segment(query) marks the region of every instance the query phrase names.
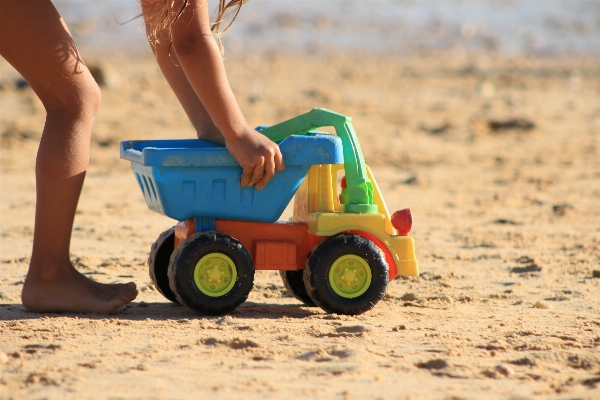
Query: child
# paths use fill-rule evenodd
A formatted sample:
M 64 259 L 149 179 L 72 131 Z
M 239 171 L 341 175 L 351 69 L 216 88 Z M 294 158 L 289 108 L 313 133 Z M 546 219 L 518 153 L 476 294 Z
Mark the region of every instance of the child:
M 36 213 L 31 262 L 22 293 L 23 304 L 27 309 L 40 312 L 84 312 L 109 313 L 130 302 L 137 296 L 135 283 L 106 285 L 95 282 L 76 271 L 69 259 L 69 247 L 75 211 L 87 168 L 92 125 L 100 103 L 100 91 L 83 61 L 64 22 L 50 0 L 0 0 L 0 54 L 26 79 L 45 107 L 47 115 L 36 160 Z M 224 143 L 243 168 L 242 185 L 262 188 L 278 170 L 283 169 L 283 162 L 278 147 L 250 128 L 243 117 L 228 85 L 216 44 L 208 28 L 207 4 L 191 0 L 169 0 L 169 10 L 180 10 L 176 21 L 168 14 L 172 36 L 172 50 L 169 59 L 168 43 L 155 41 L 154 49 L 160 66 L 196 129 L 199 137 Z M 146 0 L 144 7 L 160 4 Z M 163 27 L 155 37 L 160 38 L 165 34 Z

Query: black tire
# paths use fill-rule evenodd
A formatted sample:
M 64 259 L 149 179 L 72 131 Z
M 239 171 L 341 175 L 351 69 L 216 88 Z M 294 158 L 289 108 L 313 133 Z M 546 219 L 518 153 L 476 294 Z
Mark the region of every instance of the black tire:
M 149 273 L 151 280 L 156 288 L 164 297 L 173 302 L 178 303 L 176 297 L 170 288 L 168 274 L 168 270 L 171 256 L 174 250 L 175 227 L 172 227 L 161 234 L 154 243 L 151 248 L 148 259 Z
M 251 256 L 240 242 L 227 235 L 212 231 L 210 232 L 201 232 L 194 234 L 182 242 L 172 255 L 168 271 L 170 287 L 179 302 L 190 308 L 206 315 L 221 315 L 232 311 L 247 299 L 249 293 L 253 286 L 254 272 Z M 232 262 L 235 269 L 236 278 L 231 280 L 231 287 L 226 289 L 227 293 L 210 295 L 202 291 L 195 279 L 196 268 L 201 268 L 199 262 L 206 256 L 212 257 L 221 257 L 225 255 Z M 224 268 L 233 274 L 233 270 L 229 267 Z M 206 278 L 209 283 L 208 273 L 206 273 Z
M 279 271 L 281 277 L 284 285 L 289 294 L 307 306 L 317 306 L 308 294 L 303 280 L 303 270 L 297 270 L 295 271 Z
M 328 239 L 315 247 L 306 261 L 303 277 L 307 293 L 316 304 L 327 312 L 339 314 L 354 315 L 363 313 L 373 308 L 384 296 L 389 280 L 389 267 L 382 252 L 372 241 L 357 235 L 347 235 L 343 234 Z M 364 273 L 370 270 L 371 276 L 370 284 L 365 282 L 363 293 L 356 292 L 356 297 L 350 298 L 340 295 L 334 290 L 330 281 L 330 272 L 333 265 L 343 257 L 348 258 L 347 256 L 356 256 L 360 257 Z

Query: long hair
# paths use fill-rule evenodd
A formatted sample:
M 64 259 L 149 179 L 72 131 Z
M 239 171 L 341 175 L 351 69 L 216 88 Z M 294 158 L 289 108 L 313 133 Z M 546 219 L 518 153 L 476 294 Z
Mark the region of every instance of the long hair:
M 159 37 L 159 33 L 164 29 L 168 27 L 169 31 L 168 41 L 171 46 L 173 30 L 175 24 L 188 4 L 188 0 L 184 0 L 182 6 L 177 10 L 173 10 L 174 0 L 146 0 L 144 3 L 144 9 L 143 14 L 147 28 L 146 30 L 149 41 L 153 45 L 158 44 L 162 38 Z M 215 21 L 211 25 L 211 31 L 214 33 L 222 55 L 224 50 L 221 38 L 225 32 L 229 29 L 239 14 L 241 7 L 247 0 L 231 0 L 227 2 L 224 0 L 219 0 L 219 4 Z M 233 17 L 231 21 L 224 30 L 221 30 L 221 25 L 226 17 L 233 12 Z M 205 0 L 207 5 L 209 0 Z

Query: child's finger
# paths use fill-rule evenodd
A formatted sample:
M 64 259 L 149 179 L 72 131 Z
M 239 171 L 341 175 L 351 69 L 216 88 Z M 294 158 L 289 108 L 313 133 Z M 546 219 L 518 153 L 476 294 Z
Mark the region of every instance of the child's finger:
M 275 160 L 271 158 L 266 160 L 264 167 L 264 171 L 263 176 L 256 184 L 256 188 L 259 190 L 263 189 L 270 180 L 274 177 L 276 170 L 275 164 Z
M 285 166 L 282 154 L 281 155 L 281 151 L 277 151 L 277 152 L 275 155 L 275 160 L 274 158 L 275 164 L 275 172 L 279 172 L 285 169 Z
M 242 175 L 240 179 L 240 186 L 242 187 L 246 187 L 251 186 L 250 184 L 254 169 L 255 165 L 249 165 L 251 166 L 247 166 L 243 167 L 243 171 Z
M 264 174 L 264 159 L 261 159 L 261 162 L 256 164 L 254 167 L 251 178 L 248 184 L 250 187 L 254 186 L 257 182 L 261 180 Z

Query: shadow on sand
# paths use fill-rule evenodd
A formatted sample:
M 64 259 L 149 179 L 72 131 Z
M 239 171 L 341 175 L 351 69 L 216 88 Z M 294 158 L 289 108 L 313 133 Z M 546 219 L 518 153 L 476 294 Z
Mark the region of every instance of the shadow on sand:
M 55 313 L 40 313 L 28 311 L 19 303 L 0 305 L 0 321 L 10 321 L 38 319 L 43 317 L 54 318 L 82 318 L 94 320 L 111 319 L 141 321 L 148 319 L 157 321 L 174 320 L 188 320 L 192 319 L 199 320 L 217 321 L 225 316 L 206 316 L 198 313 L 188 308 L 174 303 L 160 302 L 149 303 L 141 302 L 133 302 L 121 308 L 112 314 Z M 249 301 L 239 306 L 235 311 L 225 315 L 235 319 L 278 319 L 283 317 L 301 319 L 325 313 L 318 307 L 307 307 L 300 305 L 286 305 L 267 303 L 257 303 Z

